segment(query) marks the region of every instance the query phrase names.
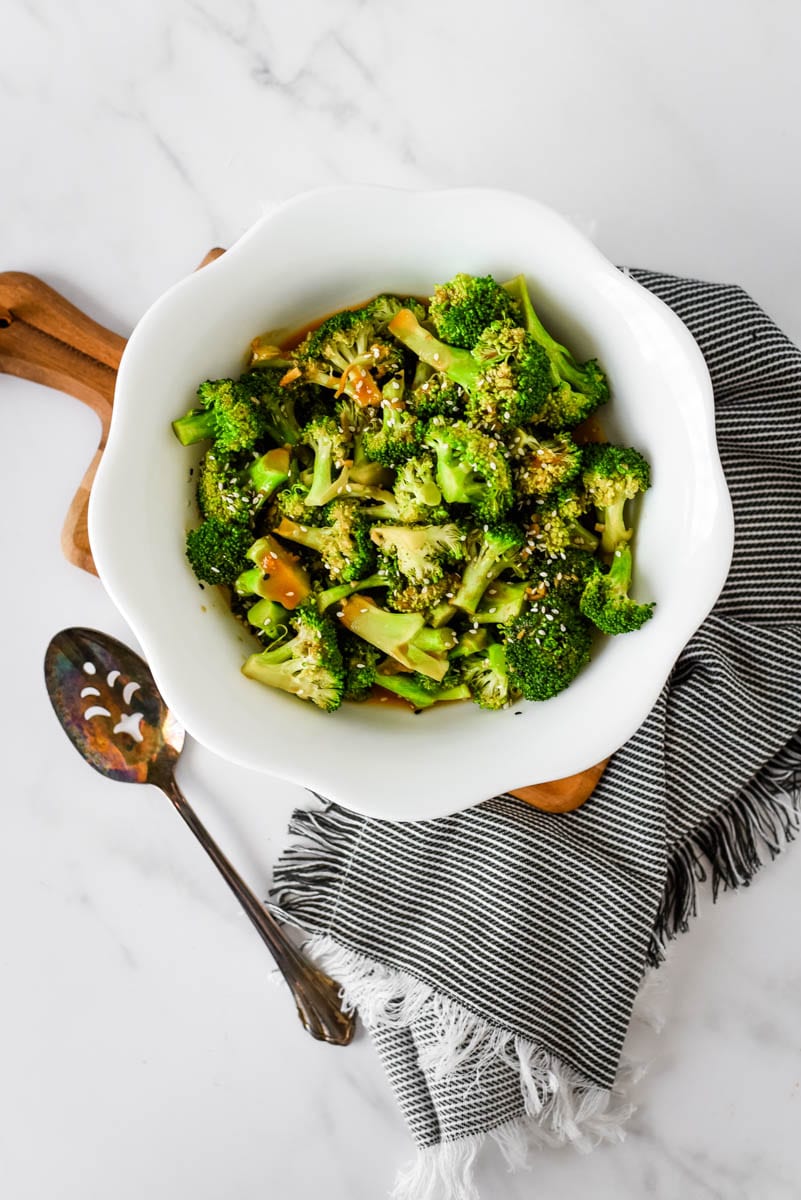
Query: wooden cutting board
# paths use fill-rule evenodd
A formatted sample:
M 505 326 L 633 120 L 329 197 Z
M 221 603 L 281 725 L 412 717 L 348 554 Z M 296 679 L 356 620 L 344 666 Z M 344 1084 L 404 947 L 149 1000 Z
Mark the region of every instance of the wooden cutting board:
M 70 505 L 62 532 L 62 551 L 69 562 L 96 575 L 88 537 L 87 514 L 89 497 L 94 477 L 108 437 L 117 371 L 126 340 L 97 323 L 38 278 L 21 272 L 0 273 L 0 371 L 46 385 L 76 397 L 97 412 L 102 427 L 99 446 Z M 513 794 L 537 807 L 552 812 L 570 811 L 584 802 L 594 790 L 608 760 L 565 779 L 514 789 Z M 213 248 L 199 264 L 205 266 L 225 252 L 220 248 Z

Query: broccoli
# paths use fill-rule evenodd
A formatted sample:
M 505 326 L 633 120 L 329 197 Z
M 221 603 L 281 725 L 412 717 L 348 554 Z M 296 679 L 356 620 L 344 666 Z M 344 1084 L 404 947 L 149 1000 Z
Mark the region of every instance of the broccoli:
M 272 641 L 287 635 L 289 612 L 281 605 L 267 598 L 261 598 L 247 610 L 247 619 L 250 625 L 254 626 L 259 632 L 267 636 Z
M 539 550 L 550 556 L 560 555 L 572 547 L 594 553 L 598 546 L 598 538 L 581 524 L 579 517 L 585 514 L 589 504 L 588 496 L 571 483 L 560 487 L 549 496 L 538 502 L 532 509 L 530 524 L 528 528 L 528 549 Z
M 447 659 L 428 653 L 415 645 L 415 639 L 425 627 L 424 616 L 416 613 L 396 613 L 381 608 L 369 597 L 359 594 L 354 594 L 343 602 L 340 611 L 340 619 L 345 628 L 410 669 L 441 682 L 448 670 Z
M 439 702 L 469 699 L 471 693 L 466 685 L 459 681 L 437 685 L 436 690 L 432 690 L 423 683 L 424 677 L 416 673 L 410 674 L 400 672 L 392 674 L 379 674 L 375 682 L 382 688 L 406 700 L 415 711 L 428 708 Z
M 440 338 L 453 346 L 472 349 L 484 329 L 495 321 L 507 319 L 519 321 L 519 308 L 509 293 L 490 276 L 474 277 L 467 274 L 457 274 L 451 281 L 435 287 L 429 310 L 429 315 Z
M 425 362 L 444 373 L 468 392 L 467 417 L 473 422 L 494 431 L 508 429 L 539 418 L 548 400 L 552 384 L 548 358 L 545 352 L 523 329 L 509 321 L 495 321 L 484 330 L 471 351 L 445 345 L 423 328 L 411 312 L 403 310 L 390 322 L 389 331 Z
M 388 589 L 386 601 L 389 608 L 399 612 L 423 612 L 436 611 L 448 595 L 452 596 L 459 581 L 457 576 L 446 572 L 439 580 L 422 584 L 410 583 L 397 568 L 397 564 L 391 563 L 392 568 L 384 576 Z
M 345 681 L 343 699 L 360 702 L 368 698 L 377 679 L 377 668 L 381 658 L 381 652 L 375 647 L 367 643 L 346 629 L 340 629 L 339 639 L 345 673 Z
M 332 711 L 339 707 L 342 701 L 345 682 L 345 672 L 334 625 L 329 617 L 319 614 L 315 605 L 308 605 L 298 609 L 290 619 L 296 635 L 289 640 L 248 657 L 241 670 L 246 676 L 268 686 L 281 689 L 310 701 L 325 711 Z
M 266 535 L 252 544 L 247 552 L 247 558 L 257 566 L 263 576 L 258 588 L 252 586 L 252 577 L 248 572 L 250 589 L 264 598 L 275 601 L 290 610 L 295 610 L 307 600 L 311 592 L 311 585 L 308 574 L 299 563 L 297 558 L 270 535 Z M 237 590 L 246 585 L 244 580 L 237 579 Z
M 552 697 L 568 686 L 589 660 L 592 632 L 592 626 L 577 609 L 557 595 L 551 595 L 546 600 L 532 603 L 521 616 L 500 628 L 506 651 L 506 661 L 512 688 L 528 700 L 541 701 Z
M 343 465 L 347 457 L 347 446 L 340 427 L 331 416 L 314 418 L 302 431 L 302 441 L 314 451 L 314 460 L 311 484 L 304 503 L 310 506 L 320 506 L 328 502 L 333 481 L 333 469 Z
M 371 427 L 365 430 L 362 439 L 362 446 L 366 458 L 389 468 L 397 466 L 416 455 L 420 449 L 424 433 L 424 425 L 413 412 L 397 406 L 385 399 L 382 405 L 382 421 L 379 427 Z
M 278 536 L 300 544 L 320 554 L 331 578 L 349 583 L 370 571 L 375 561 L 375 551 L 371 540 L 369 520 L 359 506 L 349 501 L 340 500 L 332 503 L 325 510 L 326 524 L 322 526 L 310 526 L 284 518 L 273 532 Z
M 609 572 L 602 571 L 598 564 L 586 584 L 580 602 L 581 612 L 603 632 L 612 635 L 633 631 L 640 628 L 653 614 L 654 603 L 637 603 L 628 596 L 632 573 L 632 553 L 629 545 L 624 543 L 614 552 Z
M 425 442 L 434 450 L 437 462 L 436 479 L 446 503 L 464 503 L 473 507 L 479 520 L 495 523 L 504 516 L 513 503 L 512 479 L 508 461 L 502 443 L 462 421 L 450 425 L 440 418 L 431 422 Z
M 202 382 L 197 392 L 201 407 L 190 412 L 173 422 L 172 427 L 181 444 L 190 445 L 203 440 L 213 439 L 217 450 L 224 454 L 253 449 L 258 442 L 268 435 L 264 409 L 241 384 L 229 379 Z
M 508 291 L 520 304 L 524 326 L 529 336 L 541 346 L 546 353 L 550 364 L 552 391 L 540 419 L 552 429 L 562 429 L 575 426 L 586 418 L 609 398 L 608 383 L 596 360 L 592 359 L 579 366 L 568 349 L 556 341 L 545 329 L 535 311 L 523 276 L 519 276 L 506 285 Z
M 364 436 L 369 431 L 375 432 L 381 427 L 376 408 L 358 404 L 350 396 L 345 396 L 338 402 L 337 413 L 344 439 L 349 448 L 348 458 L 351 462 L 349 477 L 351 483 L 378 485 L 388 482 L 389 473 L 380 463 L 369 460 L 364 449 Z
M 448 520 L 448 511 L 442 503 L 442 494 L 436 481 L 434 461 L 429 454 L 423 454 L 405 461 L 398 469 L 393 487 L 393 498 L 367 510 L 371 518 L 402 523 L 439 523 Z
M 461 584 L 453 599 L 453 604 L 467 613 L 474 613 L 488 585 L 500 575 L 502 571 L 516 563 L 524 543 L 524 535 L 518 527 L 510 522 L 475 532 L 468 540 L 468 562 L 463 574 Z
M 582 462 L 582 452 L 568 432 L 556 433 L 551 438 L 539 439 L 532 430 L 521 428 L 513 431 L 510 441 L 510 445 L 514 466 L 514 474 L 517 491 L 525 495 L 547 495 L 563 484 L 571 481 L 580 473 Z
M 385 336 L 388 323 L 399 310 L 411 306 L 422 318 L 424 311 L 416 301 L 381 295 L 360 308 L 336 312 L 309 334 L 292 353 L 298 375 L 311 382 L 344 392 L 360 405 L 380 405 L 382 397 L 376 379 L 398 374 L 403 368 L 403 354 L 395 344 Z M 332 367 L 338 374 L 331 375 Z
M 243 485 L 240 470 L 232 466 L 230 459 L 209 448 L 198 466 L 197 500 L 201 516 L 226 523 L 234 522 L 247 523 L 251 516 L 252 497 Z
M 316 599 L 319 611 L 323 612 L 355 592 L 380 587 L 385 588 L 389 585 L 386 577 L 379 573 L 375 573 L 365 578 L 345 583 L 337 584 L 317 593 Z
M 541 554 L 533 555 L 527 562 L 528 598 L 534 601 L 542 600 L 551 593 L 558 593 L 560 597 L 573 604 L 578 604 L 586 583 L 597 567 L 595 558 L 585 550 L 569 547 L 554 557 Z
M 599 523 L 602 527 L 601 549 L 605 554 L 610 555 L 623 543 L 631 537 L 632 531 L 625 526 L 624 509 L 626 501 L 647 490 L 650 485 L 650 467 L 644 457 L 636 450 L 608 444 L 590 444 L 585 449 L 585 464 L 583 474 L 583 482 L 591 501 L 598 511 Z
M 506 623 L 520 615 L 529 597 L 530 587 L 525 581 L 510 581 L 497 580 L 488 587 L 473 615 L 474 622 L 480 624 L 497 624 Z
M 359 308 L 341 310 L 325 320 L 309 334 L 297 348 L 294 357 L 299 362 L 322 360 L 341 373 L 356 365 L 370 369 L 377 378 L 398 372 L 404 365 L 397 347 L 386 338 L 386 329 L 393 317 L 403 308 L 412 307 L 421 318 L 425 312 L 417 301 L 386 295 L 380 295 Z
M 239 384 L 262 409 L 261 421 L 265 434 L 279 446 L 296 444 L 300 441 L 301 431 L 295 410 L 298 393 L 297 388 L 290 386 L 282 386 L 280 381 L 285 372 L 269 368 L 262 368 L 245 374 L 240 379 Z
M 464 557 L 463 535 L 458 525 L 451 523 L 445 525 L 399 526 L 379 525 L 372 527 L 370 535 L 372 540 L 382 553 L 397 563 L 398 570 L 412 584 L 421 585 L 437 582 L 446 572 L 447 564 L 458 562 Z
M 486 628 L 476 629 L 472 628 L 460 637 L 456 646 L 449 656 L 451 662 L 461 658 L 473 655 L 484 649 L 488 643 L 489 636 Z
M 470 691 L 473 700 L 481 707 L 488 710 L 498 710 L 507 706 L 512 698 L 512 690 L 504 645 L 494 641 L 486 649 L 465 658 L 462 663 L 462 676 Z
M 442 372 L 436 372 L 427 363 L 418 362 L 408 399 L 408 406 L 424 421 L 439 416 L 454 419 L 464 416 L 466 394 L 463 388 Z
M 306 498 L 308 494 L 308 489 L 302 482 L 296 482 L 290 486 L 283 489 L 276 495 L 267 510 L 268 522 L 268 527 L 278 522 L 282 517 L 308 524 L 320 524 L 324 515 L 321 507 L 312 508 L 306 505 Z
M 289 452 L 285 447 L 270 451 L 256 460 L 245 470 L 233 467 L 230 460 L 210 448 L 199 465 L 197 499 L 202 516 L 215 518 L 226 522 L 235 521 L 246 523 L 277 488 L 287 480 L 289 473 Z
M 434 628 L 439 628 L 447 624 L 456 616 L 459 611 L 448 598 L 449 595 L 454 595 L 452 585 L 450 591 L 445 593 L 445 599 L 441 600 L 427 611 L 427 619 L 429 624 Z M 458 587 L 458 578 L 455 583 Z
M 458 635 L 454 631 L 446 627 L 434 628 L 425 625 L 413 640 L 415 646 L 424 651 L 436 655 L 446 655 L 457 645 Z
M 212 584 L 232 585 L 246 565 L 248 549 L 253 536 L 247 526 L 236 523 L 226 522 L 211 517 L 204 520 L 199 527 L 188 532 L 186 536 L 186 555 L 198 580 Z

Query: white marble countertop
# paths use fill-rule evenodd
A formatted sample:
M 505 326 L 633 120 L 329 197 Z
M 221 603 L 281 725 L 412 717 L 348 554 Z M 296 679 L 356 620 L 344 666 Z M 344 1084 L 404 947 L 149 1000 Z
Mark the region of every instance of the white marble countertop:
M 795 1 L 739 2 L 542 3 L 305 0 L 283 5 L 238 0 L 82 1 L 6 0 L 0 44 L 0 268 L 36 272 L 111 327 L 126 334 L 160 291 L 193 268 L 210 245 L 231 243 L 265 207 L 301 189 L 338 180 L 406 185 L 494 184 L 532 194 L 573 217 L 614 261 L 744 284 L 796 341 L 801 340 L 801 159 L 798 142 L 800 15 Z M 0 820 L 0 1177 L 8 1200 L 217 1200 L 221 1198 L 377 1200 L 411 1150 L 403 1122 L 367 1039 L 342 1052 L 314 1044 L 302 1033 L 248 921 L 158 792 L 116 788 L 83 766 L 55 723 L 42 683 L 42 652 L 56 628 L 83 623 L 132 639 L 99 583 L 62 560 L 58 535 L 70 499 L 97 444 L 97 419 L 81 405 L 45 388 L 1 377 L 3 443 L 0 488 L 4 681 L 1 696 L 4 781 Z M 544 1153 L 534 1176 L 509 1176 L 489 1153 L 478 1173 L 484 1197 L 620 1200 L 788 1200 L 801 1196 L 801 963 L 796 922 L 801 900 L 801 857 L 792 848 L 746 892 L 705 903 L 691 935 L 678 943 L 665 981 L 667 1020 L 625 1144 L 584 1158 Z M 231 767 L 191 744 L 180 766 L 180 780 L 204 819 L 261 895 L 298 790 Z

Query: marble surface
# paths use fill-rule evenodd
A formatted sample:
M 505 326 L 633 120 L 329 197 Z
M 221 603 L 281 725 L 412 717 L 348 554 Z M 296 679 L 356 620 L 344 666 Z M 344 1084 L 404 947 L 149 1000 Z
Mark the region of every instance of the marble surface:
M 801 16 L 795 1 L 741 2 L 544 3 L 298 0 L 289 5 L 215 0 L 75 0 L 5 0 L 0 41 L 0 268 L 37 272 L 109 326 L 126 333 L 162 290 L 194 267 L 210 244 L 230 244 L 267 206 L 303 188 L 342 180 L 418 187 L 485 183 L 525 191 L 569 214 L 616 261 L 745 284 L 795 340 L 801 340 L 801 253 L 798 125 Z M 218 1200 L 219 1196 L 371 1200 L 384 1195 L 410 1148 L 401 1117 L 367 1040 L 339 1052 L 306 1039 L 259 943 L 230 895 L 159 793 L 111 785 L 82 765 L 55 723 L 41 682 L 43 648 L 57 627 L 85 623 L 133 640 L 97 581 L 62 561 L 58 535 L 69 501 L 96 446 L 97 420 L 78 403 L 35 385 L 0 377 L 3 444 L 0 484 L 3 658 L 0 835 L 0 1155 L 3 1194 L 14 1200 Z M 793 1200 L 801 1195 L 801 967 L 796 918 L 801 902 L 801 852 L 795 847 L 744 892 L 703 908 L 692 934 L 678 943 L 665 980 L 666 1022 L 625 1144 L 584 1158 L 544 1153 L 533 1176 L 512 1176 L 488 1153 L 478 1172 L 484 1198 L 564 1200 L 590 1191 L 599 1200 Z M 262 895 L 290 812 L 304 794 L 232 767 L 192 744 L 180 766 L 180 780 L 210 828 Z

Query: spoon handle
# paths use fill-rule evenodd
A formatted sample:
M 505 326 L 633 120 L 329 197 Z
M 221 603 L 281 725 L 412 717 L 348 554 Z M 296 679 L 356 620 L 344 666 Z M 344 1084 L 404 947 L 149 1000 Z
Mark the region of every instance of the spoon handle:
M 323 972 L 307 961 L 286 936 L 281 927 L 245 883 L 228 859 L 221 851 L 184 796 L 173 776 L 158 784 L 216 865 L 269 950 L 292 992 L 302 1024 L 315 1039 L 338 1045 L 346 1045 L 351 1041 L 355 1027 L 355 1018 L 342 1012 L 339 999 L 339 985 Z

